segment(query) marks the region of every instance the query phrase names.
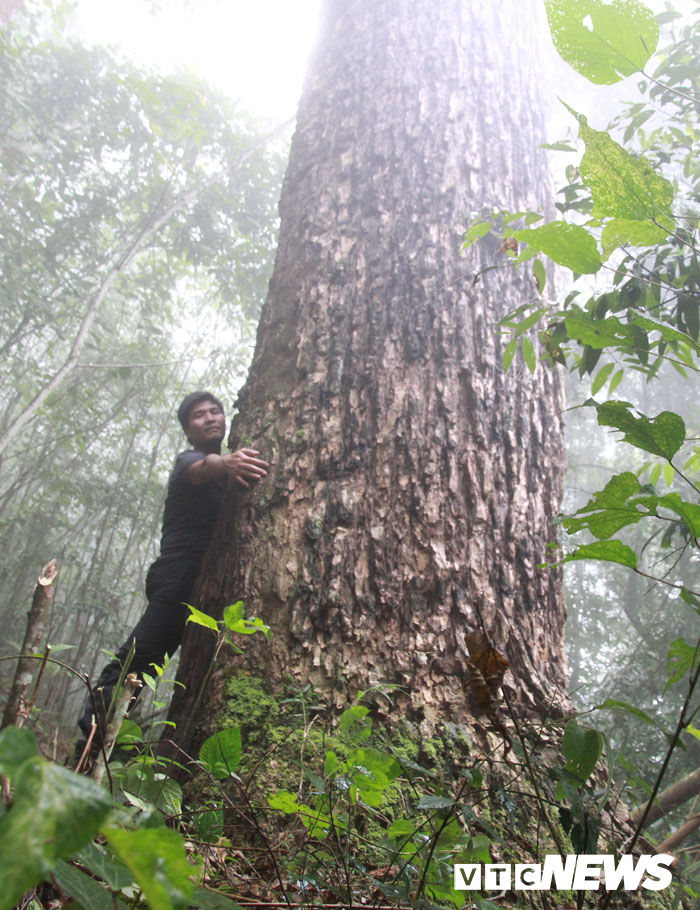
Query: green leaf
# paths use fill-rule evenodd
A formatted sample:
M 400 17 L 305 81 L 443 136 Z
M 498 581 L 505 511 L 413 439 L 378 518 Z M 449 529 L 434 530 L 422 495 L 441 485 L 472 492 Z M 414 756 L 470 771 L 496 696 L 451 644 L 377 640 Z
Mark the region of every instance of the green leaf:
M 302 807 L 298 801 L 297 797 L 288 791 L 279 791 L 275 793 L 268 795 L 267 802 L 272 808 L 280 810 L 286 814 L 293 814 L 299 812 Z
M 561 562 L 565 563 L 585 559 L 605 561 L 621 564 L 635 569 L 637 563 L 637 557 L 634 551 L 628 546 L 615 539 L 597 541 L 593 543 L 584 545 L 566 556 Z
M 53 872 L 53 877 L 60 888 L 67 896 L 73 898 L 90 910 L 126 910 L 126 905 L 112 895 L 111 891 L 82 871 L 63 861 L 59 861 Z M 129 884 L 133 881 L 130 876 Z
M 199 760 L 216 778 L 221 779 L 229 777 L 231 772 L 235 771 L 239 765 L 242 753 L 242 747 L 240 726 L 236 726 L 215 733 L 206 740 L 200 749 Z
M 133 877 L 128 869 L 106 852 L 106 848 L 91 841 L 72 857 L 95 875 L 106 882 L 111 889 L 118 891 L 133 883 Z
M 342 712 L 339 722 L 339 729 L 352 740 L 359 740 L 367 739 L 371 734 L 371 721 L 367 716 L 370 710 L 366 707 L 361 705 L 354 705 Z
M 556 151 L 569 152 L 573 152 L 577 151 L 576 147 L 565 141 L 559 141 L 561 142 L 549 143 L 543 143 L 538 147 L 545 149 Z
M 658 504 L 669 509 L 678 515 L 691 533 L 693 537 L 700 538 L 700 505 L 686 501 L 677 493 L 670 493 L 658 498 Z
M 657 236 L 659 240 L 651 240 L 652 244 L 661 242 L 675 226 L 671 208 L 674 196 L 672 184 L 661 175 L 643 158 L 634 156 L 612 139 L 606 131 L 595 130 L 588 126 L 586 118 L 569 108 L 579 121 L 579 134 L 587 146 L 579 168 L 582 180 L 591 190 L 593 201 L 592 216 L 597 219 L 613 218 L 610 237 L 621 236 L 626 228 L 630 233 L 630 243 L 645 237 Z M 641 225 L 634 230 L 627 222 L 640 222 L 647 225 L 647 233 Z M 659 224 L 665 229 L 658 233 Z
M 523 336 L 521 342 L 523 356 L 530 373 L 534 373 L 536 368 L 537 361 L 532 340 L 528 336 Z
M 91 780 L 38 757 L 23 762 L 13 781 L 14 797 L 12 805 L 0 821 L 0 910 L 9 910 L 29 888 L 49 875 L 58 861 L 71 855 L 92 839 L 108 814 L 111 804 L 108 794 Z
M 526 243 L 533 249 L 546 255 L 555 262 L 569 268 L 577 274 L 588 274 L 597 272 L 602 267 L 602 260 L 594 238 L 585 228 L 562 221 L 554 221 L 536 228 L 518 230 L 514 235 L 518 240 Z
M 141 744 L 143 741 L 143 733 L 141 727 L 132 720 L 125 718 L 122 722 L 117 739 L 117 743 L 121 745 L 126 745 Z
M 640 493 L 641 488 L 637 476 L 631 472 L 624 472 L 612 477 L 602 491 L 597 491 L 585 506 L 578 510 L 574 516 L 568 516 L 563 519 L 563 523 L 568 533 L 572 534 L 587 528 L 598 540 L 609 538 L 625 526 L 636 523 L 654 512 L 652 504 L 645 504 L 644 512 L 639 510 L 637 502 L 631 499 Z
M 261 618 L 257 617 L 250 618 L 230 619 L 227 628 L 232 632 L 239 634 L 251 635 L 257 632 L 261 632 L 271 638 L 271 632 L 269 626 L 265 624 Z
M 615 374 L 611 380 L 608 392 L 611 396 L 617 388 L 621 382 L 624 376 L 624 371 L 621 367 Z
M 145 829 L 129 830 L 106 828 L 101 831 L 112 849 L 130 870 L 149 903 L 151 910 L 187 910 L 193 890 L 189 875 L 194 871 L 187 859 L 182 836 L 173 829 L 163 827 Z
M 546 285 L 546 271 L 542 261 L 537 258 L 533 264 L 533 272 L 538 293 L 542 294 Z
M 603 250 L 603 255 L 607 258 L 617 248 L 624 245 L 641 246 L 655 246 L 667 239 L 669 231 L 650 221 L 633 220 L 622 218 L 615 218 L 604 225 L 601 237 L 601 243 Z M 674 228 L 669 226 L 670 231 Z
M 33 758 L 40 757 L 35 736 L 28 729 L 10 726 L 0 732 L 0 775 L 12 778 L 22 765 Z
M 692 338 L 688 335 L 677 330 L 667 323 L 662 322 L 655 320 L 643 315 L 636 310 L 629 315 L 630 322 L 648 332 L 658 332 L 664 340 L 683 346 L 687 345 L 697 350 L 697 346 Z
M 612 710 L 621 710 L 633 715 L 650 725 L 659 726 L 656 721 L 641 709 L 629 703 L 613 699 L 606 699 L 605 702 L 595 706 L 595 710 L 611 709 Z
M 566 723 L 562 743 L 562 750 L 567 762 L 565 767 L 568 772 L 577 776 L 583 783 L 590 776 L 602 754 L 603 746 L 603 738 L 598 731 L 584 727 L 573 718 Z
M 545 0 L 545 6 L 554 43 L 560 55 L 574 69 L 596 84 L 611 84 L 642 69 L 656 48 L 660 31 L 653 14 L 647 7 L 635 0 L 616 0 L 608 4 L 600 0 Z
M 226 627 L 231 630 L 244 616 L 244 605 L 242 601 L 239 601 L 234 604 L 229 605 L 224 608 L 223 615 L 223 620 Z
M 575 306 L 566 314 L 565 321 L 566 330 L 569 337 L 596 350 L 601 350 L 607 347 L 616 347 L 630 343 L 630 329 L 614 316 L 602 319 Z
M 394 757 L 373 748 L 365 747 L 359 747 L 348 756 L 347 763 L 352 769 L 349 775 L 355 790 L 366 804 L 370 806 L 376 806 L 380 805 L 385 790 L 390 784 L 401 772 L 401 767 Z
M 698 649 L 694 646 L 689 645 L 681 636 L 670 643 L 667 660 L 667 682 L 664 692 L 672 685 L 681 680 L 691 669 L 695 665 L 698 655 Z
M 651 419 L 644 416 L 635 417 L 631 412 L 632 405 L 622 401 L 609 401 L 597 406 L 599 425 L 611 427 L 622 432 L 624 441 L 636 447 L 662 457 L 670 461 L 680 448 L 685 440 L 686 432 L 685 424 L 681 417 L 673 412 L 664 411 Z
M 335 771 L 338 766 L 338 759 L 336 754 L 332 751 L 327 751 L 324 763 L 324 777 L 330 777 Z
M 186 604 L 190 612 L 187 621 L 209 628 L 218 633 L 219 631 L 219 627 L 217 622 L 214 618 L 192 606 L 193 605 Z
M 484 237 L 490 232 L 492 225 L 490 221 L 482 221 L 471 225 L 467 231 L 463 244 L 462 249 L 463 250 Z
M 516 336 L 511 339 L 506 346 L 503 358 L 503 364 L 504 372 L 507 372 L 513 361 L 517 348 L 518 337 Z
M 606 364 L 599 370 L 594 379 L 591 388 L 591 393 L 594 397 L 605 384 L 608 377 L 616 365 L 611 362 Z

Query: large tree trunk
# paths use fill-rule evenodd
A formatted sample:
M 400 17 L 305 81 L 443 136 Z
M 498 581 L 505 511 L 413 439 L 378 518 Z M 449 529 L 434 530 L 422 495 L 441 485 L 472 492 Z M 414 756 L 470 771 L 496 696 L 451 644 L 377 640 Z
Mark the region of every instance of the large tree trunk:
M 462 0 L 329 0 L 302 100 L 282 197 L 280 242 L 253 363 L 231 431 L 231 446 L 255 445 L 272 464 L 271 476 L 253 492 L 228 499 L 198 590 L 198 604 L 214 612 L 239 598 L 273 627 L 273 640 L 246 645 L 245 664 L 272 685 L 290 677 L 313 686 L 339 705 L 377 681 L 402 685 L 394 700 L 402 714 L 430 729 L 441 719 L 464 721 L 475 715 L 467 676 L 467 635 L 483 626 L 512 666 L 505 678 L 514 704 L 527 714 L 562 697 L 565 690 L 564 613 L 559 572 L 541 570 L 559 503 L 562 465 L 561 385 L 557 370 L 539 365 L 533 377 L 519 365 L 504 375 L 497 320 L 537 293 L 528 268 L 515 274 L 492 245 L 466 257 L 460 249 L 466 225 L 474 214 L 495 205 L 518 210 L 543 206 L 548 178 L 540 151 L 544 121 L 536 97 L 539 55 L 532 45 L 533 3 L 467 3 Z M 183 727 L 207 658 L 206 631 L 198 629 L 184 649 L 181 676 L 191 694 L 177 697 L 172 714 Z M 502 265 L 476 279 L 474 274 L 487 265 Z

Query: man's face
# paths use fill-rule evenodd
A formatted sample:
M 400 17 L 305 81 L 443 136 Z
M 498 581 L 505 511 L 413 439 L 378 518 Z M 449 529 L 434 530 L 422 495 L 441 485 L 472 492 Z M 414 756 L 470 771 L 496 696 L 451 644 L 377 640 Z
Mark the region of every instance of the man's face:
M 212 401 L 206 399 L 192 406 L 189 412 L 187 425 L 185 431 L 187 438 L 194 448 L 203 451 L 218 451 L 225 434 L 226 427 L 224 414 L 218 405 Z

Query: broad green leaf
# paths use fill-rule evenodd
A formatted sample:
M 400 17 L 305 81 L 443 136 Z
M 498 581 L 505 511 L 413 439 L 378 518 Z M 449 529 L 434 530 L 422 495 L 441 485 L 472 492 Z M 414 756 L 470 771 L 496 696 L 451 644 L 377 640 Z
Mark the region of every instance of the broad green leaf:
M 91 841 L 108 814 L 111 804 L 108 794 L 91 780 L 37 757 L 23 763 L 13 780 L 14 798 L 11 807 L 0 820 L 0 910 L 9 910 L 29 888 L 49 875 L 59 859 L 66 858 Z
M 192 606 L 193 605 L 186 604 L 190 612 L 187 621 L 209 628 L 218 633 L 219 627 L 217 622 L 214 618 Z
M 479 834 L 469 838 L 466 845 L 465 852 L 461 854 L 458 861 L 462 862 L 477 863 L 491 863 L 490 841 L 485 835 Z M 459 902 L 458 906 L 461 906 L 463 901 L 463 892 L 458 892 L 455 896 Z
M 372 806 L 380 805 L 385 790 L 390 784 L 401 772 L 401 768 L 398 762 L 392 756 L 369 747 L 361 747 L 356 749 L 348 756 L 347 763 L 352 769 L 349 774 L 353 785 L 359 795 L 366 804 Z
M 68 896 L 75 899 L 85 908 L 92 910 L 126 910 L 126 905 L 116 898 L 108 888 L 77 868 L 63 861 L 59 861 L 53 872 L 53 877 L 62 891 Z M 134 880 L 130 878 L 130 882 Z
M 654 246 L 660 244 L 668 237 L 669 231 L 658 225 L 648 220 L 644 221 L 619 218 L 615 218 L 605 224 L 601 237 L 601 242 L 604 257 L 609 257 L 614 250 L 624 245 L 641 246 Z M 668 229 L 673 229 L 671 224 Z
M 583 781 L 588 780 L 602 754 L 603 746 L 603 738 L 598 731 L 584 727 L 574 719 L 567 721 L 562 742 L 562 752 L 567 760 L 566 770 L 579 777 Z
M 602 267 L 602 261 L 595 239 L 585 228 L 562 221 L 555 221 L 535 228 L 519 230 L 514 235 L 518 240 L 526 243 L 533 249 L 544 254 L 557 263 L 569 268 L 577 274 L 588 274 L 597 272 Z
M 336 754 L 332 751 L 327 751 L 324 763 L 324 776 L 329 777 L 333 774 L 338 766 L 338 759 Z
M 90 842 L 72 857 L 92 873 L 103 880 L 114 890 L 121 890 L 133 882 L 133 877 L 127 868 L 107 853 L 106 847 Z
M 691 534 L 696 538 L 700 538 L 700 505 L 686 501 L 679 494 L 674 492 L 658 498 L 659 505 L 669 509 L 676 513 L 688 528 Z
M 267 796 L 267 801 L 271 808 L 280 810 L 286 814 L 293 814 L 298 812 L 302 809 L 302 805 L 298 801 L 297 797 L 288 791 L 279 791 L 275 793 Z
M 681 417 L 673 412 L 664 411 L 651 419 L 644 416 L 635 417 L 631 412 L 632 405 L 622 401 L 609 401 L 597 406 L 599 425 L 611 427 L 622 432 L 624 441 L 636 447 L 662 457 L 670 461 L 678 451 L 685 440 L 686 432 L 685 424 Z
M 12 778 L 26 761 L 40 756 L 34 735 L 28 729 L 10 726 L 0 732 L 0 774 Z
M 689 645 L 681 636 L 670 643 L 667 660 L 667 682 L 664 692 L 672 685 L 681 680 L 696 663 L 698 656 L 698 651 L 697 647 Z
M 173 829 L 163 827 L 146 829 L 129 830 L 105 828 L 102 833 L 115 853 L 130 870 L 149 903 L 150 910 L 187 910 L 193 891 L 190 875 L 193 871 L 187 859 L 182 836 Z
M 265 624 L 261 618 L 257 617 L 247 618 L 229 619 L 227 626 L 228 630 L 235 633 L 249 635 L 258 632 L 263 632 L 267 637 L 271 637 L 271 632 L 269 626 Z
M 416 832 L 416 824 L 408 819 L 404 818 L 399 818 L 392 822 L 388 829 L 387 833 L 390 838 L 394 840 L 412 837 Z
M 371 721 L 367 716 L 370 710 L 366 707 L 361 705 L 354 705 L 342 712 L 339 722 L 339 729 L 349 737 L 354 740 L 361 739 L 359 740 L 367 739 L 371 734 Z
M 597 350 L 601 350 L 607 347 L 615 347 L 632 343 L 629 328 L 616 317 L 612 316 L 602 319 L 576 307 L 567 313 L 565 319 L 566 331 L 570 338 Z
M 692 338 L 688 335 L 679 331 L 667 323 L 652 319 L 643 315 L 639 311 L 634 311 L 629 314 L 630 323 L 639 327 L 648 332 L 658 332 L 664 340 L 682 345 L 688 345 L 693 348 L 697 349 L 697 346 Z
M 659 30 L 652 11 L 636 0 L 614 0 L 610 4 L 599 0 L 545 0 L 545 6 L 554 43 L 560 55 L 574 69 L 596 84 L 611 84 L 642 69 L 654 51 L 658 42 Z
M 582 180 L 591 190 L 593 201 L 592 216 L 597 219 L 606 218 L 614 219 L 611 237 L 622 231 L 626 222 L 641 222 L 649 225 L 649 237 L 656 223 L 667 229 L 658 236 L 661 241 L 676 226 L 671 211 L 673 200 L 673 186 L 641 157 L 634 156 L 611 138 L 607 132 L 595 130 L 588 125 L 586 118 L 569 108 L 579 121 L 579 134 L 587 146 L 579 168 Z M 637 236 L 645 236 L 640 227 Z
M 234 625 L 244 618 L 244 605 L 242 601 L 239 601 L 225 607 L 223 613 L 223 620 L 225 625 L 228 629 L 232 629 Z
M 637 555 L 629 546 L 622 544 L 619 540 L 613 539 L 611 540 L 602 540 L 589 544 L 584 545 L 566 556 L 563 560 L 564 563 L 585 559 L 605 561 L 622 564 L 631 568 L 635 568 L 637 564 Z
M 231 772 L 235 771 L 239 765 L 242 753 L 242 747 L 240 726 L 236 726 L 215 733 L 205 741 L 200 750 L 199 757 L 200 762 L 217 778 L 222 779 L 229 777 Z
M 132 720 L 125 718 L 122 722 L 117 739 L 117 743 L 121 745 L 128 745 L 139 744 L 143 742 L 143 732 L 140 726 Z
M 584 529 L 589 530 L 598 540 L 609 538 L 625 526 L 636 523 L 653 512 L 653 505 L 645 505 L 645 510 L 641 512 L 633 498 L 642 490 L 637 477 L 633 472 L 624 472 L 611 478 L 603 490 L 595 493 L 588 503 L 571 516 L 564 517 L 563 523 L 568 533 L 572 534 Z

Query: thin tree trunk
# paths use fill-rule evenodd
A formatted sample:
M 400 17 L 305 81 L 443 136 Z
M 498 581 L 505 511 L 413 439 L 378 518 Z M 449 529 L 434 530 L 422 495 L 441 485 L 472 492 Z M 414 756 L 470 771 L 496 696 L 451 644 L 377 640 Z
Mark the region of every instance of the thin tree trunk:
M 539 150 L 544 124 L 533 94 L 540 82 L 531 30 L 520 25 L 537 14 L 530 3 L 465 3 L 460 0 L 334 0 L 325 4 L 321 39 L 307 79 L 281 200 L 281 231 L 274 273 L 260 325 L 254 359 L 231 431 L 231 445 L 253 444 L 272 465 L 271 475 L 252 492 L 228 497 L 195 597 L 213 613 L 241 597 L 249 613 L 260 615 L 273 627 L 272 641 L 247 643 L 243 665 L 274 689 L 291 678 L 300 686 L 309 682 L 339 707 L 373 683 L 398 683 L 393 710 L 430 730 L 441 720 L 466 721 L 475 711 L 469 682 L 467 634 L 484 627 L 511 664 L 506 679 L 514 706 L 527 713 L 561 702 L 567 685 L 562 637 L 564 614 L 559 571 L 542 571 L 560 499 L 562 463 L 562 387 L 558 370 L 540 365 L 533 376 L 520 365 L 504 375 L 498 319 L 537 294 L 529 271 L 513 272 L 493 244 L 466 258 L 460 250 L 469 218 L 494 205 L 519 210 L 542 207 L 549 178 Z M 183 727 L 212 651 L 205 630 L 193 630 L 179 666 L 188 694 L 175 693 L 172 715 Z
M 645 827 L 649 826 L 672 810 L 681 805 L 700 793 L 700 768 L 684 776 L 681 780 L 662 791 L 657 797 L 650 809 L 645 820 Z M 636 826 L 644 813 L 645 805 L 630 814 L 630 820 Z
M 667 838 L 655 847 L 655 851 L 660 854 L 663 853 L 670 853 L 674 850 L 695 831 L 700 827 L 700 813 L 690 818 Z
M 37 582 L 32 604 L 28 614 L 26 630 L 22 647 L 22 655 L 36 654 L 43 645 L 54 590 L 53 586 L 58 570 L 56 560 L 52 559 L 44 568 Z M 26 719 L 28 707 L 26 695 L 38 667 L 36 659 L 26 656 L 19 658 L 13 682 L 3 716 L 1 727 L 11 725 L 22 726 Z

